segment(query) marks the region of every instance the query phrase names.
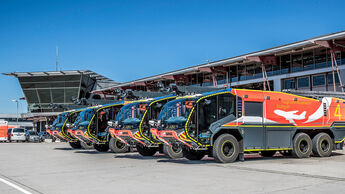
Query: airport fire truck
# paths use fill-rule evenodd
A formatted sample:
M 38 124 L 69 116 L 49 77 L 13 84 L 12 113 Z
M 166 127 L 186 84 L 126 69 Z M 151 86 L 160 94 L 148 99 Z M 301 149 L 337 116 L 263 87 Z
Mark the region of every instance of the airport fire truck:
M 121 107 L 131 102 L 129 101 L 119 101 L 119 102 L 91 107 L 85 110 L 80 113 L 80 121 L 72 126 L 68 131 L 72 136 L 78 139 L 83 142 L 82 146 L 85 148 L 89 148 L 93 146 L 97 151 L 103 152 L 107 152 L 109 149 L 109 141 L 107 129 L 107 122 L 110 120 L 114 120 Z M 119 142 L 111 142 L 120 150 L 123 152 L 127 151 L 128 149 L 123 143 Z
M 170 101 L 176 98 L 176 95 L 169 95 L 165 96 L 142 100 L 128 104 L 122 107 L 115 121 L 109 121 L 108 123 L 109 127 L 110 125 L 109 132 L 111 136 L 111 141 L 119 140 L 126 145 L 133 148 L 135 147 L 139 153 L 144 156 L 150 156 L 154 155 L 158 151 L 163 152 L 168 155 L 172 157 L 177 158 L 182 157 L 182 149 L 174 149 L 166 144 L 164 146 L 151 135 L 149 121 L 153 119 L 157 119 L 158 115 L 165 104 Z M 112 150 L 115 152 L 117 150 Z
M 206 155 L 214 157 L 216 161 L 224 163 L 232 162 L 237 159 L 244 160 L 244 152 L 260 152 L 263 157 L 273 156 L 278 150 L 285 154 L 290 154 L 298 158 L 305 158 L 311 155 L 322 157 L 329 157 L 334 149 L 342 149 L 345 136 L 345 100 L 334 97 L 325 97 L 314 95 L 307 97 L 282 92 L 239 89 L 224 89 L 224 90 L 182 97 L 167 103 L 162 110 L 157 121 L 151 126 L 151 132 L 162 142 L 170 146 L 177 145 L 182 147 L 184 157 L 191 160 L 200 160 Z
M 189 86 L 181 86 L 171 85 L 168 90 L 172 93 L 171 95 L 158 97 L 126 105 L 122 107 L 120 112 L 117 117 L 116 121 L 110 121 L 109 124 L 110 128 L 109 129 L 112 139 L 117 139 L 129 146 L 135 147 L 140 154 L 144 156 L 152 156 L 158 151 L 165 154 L 171 158 L 178 158 L 182 157 L 182 151 L 181 146 L 170 146 L 166 144 L 162 144 L 151 132 L 150 127 L 154 122 L 158 120 L 158 116 L 165 104 L 175 99 L 179 96 L 194 93 L 199 93 L 207 91 L 214 91 L 216 88 Z
M 68 141 L 71 147 L 76 149 L 81 148 L 80 141 L 67 132 L 68 128 L 68 127 L 77 120 L 78 120 L 79 114 L 79 113 L 83 111 L 85 109 L 78 109 L 74 110 L 70 110 L 60 114 L 54 121 L 50 129 L 46 131 L 53 136 L 61 141 Z

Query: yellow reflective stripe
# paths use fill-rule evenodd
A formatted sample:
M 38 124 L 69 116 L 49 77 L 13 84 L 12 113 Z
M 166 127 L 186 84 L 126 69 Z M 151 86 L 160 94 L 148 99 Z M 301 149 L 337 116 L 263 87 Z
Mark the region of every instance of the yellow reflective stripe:
M 193 107 L 189 115 L 185 125 L 185 132 L 187 137 L 196 143 L 200 146 L 205 146 L 207 147 L 211 145 L 209 144 L 204 145 L 200 143 L 191 137 L 190 136 L 187 129 L 187 126 L 191 116 L 194 111 L 195 107 Z M 197 100 L 196 103 L 197 103 L 201 100 L 205 98 L 217 95 L 228 93 L 232 95 L 235 95 L 229 91 L 225 91 L 227 92 L 221 92 L 212 94 L 205 96 L 202 97 Z
M 344 137 L 341 141 L 335 141 L 335 143 L 340 143 L 344 141 L 345 139 Z
M 243 151 L 274 151 L 277 150 L 275 151 L 286 150 L 291 150 L 294 148 L 271 148 L 269 149 L 246 149 Z
M 142 137 L 152 143 L 156 143 L 154 142 L 147 137 L 143 135 L 142 130 L 142 128 L 143 122 L 148 111 L 149 110 L 146 110 L 143 116 L 139 125 L 139 130 L 141 137 Z M 150 107 L 153 103 L 168 99 L 176 98 L 176 96 L 170 96 L 172 97 L 168 97 L 156 100 L 150 103 L 149 106 Z
M 124 103 L 120 103 L 114 104 L 99 108 L 93 116 L 90 121 L 87 129 L 89 136 L 90 136 L 100 142 L 106 142 L 106 140 L 101 140 L 95 137 L 91 134 L 90 127 L 93 120 L 97 113 L 101 110 L 106 108 L 120 105 L 124 105 L 125 101 Z M 133 102 L 135 101 L 131 101 L 129 102 Z
M 67 134 L 64 133 L 64 128 L 67 122 L 68 118 L 68 116 L 65 121 L 63 127 L 62 125 L 61 131 L 64 136 L 73 140 L 77 140 L 77 139 L 72 137 L 68 137 Z M 80 110 L 76 111 L 74 111 L 70 112 L 74 114 L 75 113 L 77 113 L 82 111 L 84 110 Z

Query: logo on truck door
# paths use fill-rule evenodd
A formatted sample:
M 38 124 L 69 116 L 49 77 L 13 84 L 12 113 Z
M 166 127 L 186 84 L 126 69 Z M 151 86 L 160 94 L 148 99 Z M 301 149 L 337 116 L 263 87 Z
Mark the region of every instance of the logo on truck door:
M 286 111 L 280 110 L 276 109 L 278 110 L 274 110 L 274 113 L 278 115 L 283 117 L 291 123 L 291 124 L 296 125 L 295 121 L 293 120 L 304 120 L 306 115 L 306 111 L 303 112 L 299 115 L 295 113 L 299 112 L 298 110 L 292 111 Z

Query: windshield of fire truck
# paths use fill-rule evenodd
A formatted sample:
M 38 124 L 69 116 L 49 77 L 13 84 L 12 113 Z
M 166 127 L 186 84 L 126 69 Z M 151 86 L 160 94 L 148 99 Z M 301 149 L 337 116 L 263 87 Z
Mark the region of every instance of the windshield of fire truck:
M 173 124 L 178 124 L 185 123 L 194 105 L 194 99 L 186 98 L 182 98 L 184 99 L 178 99 L 168 102 L 164 107 L 160 113 L 157 120 L 161 120 L 162 123 Z
M 59 124 L 63 124 L 66 119 L 67 119 L 66 114 L 68 113 L 63 113 L 59 115 L 54 121 L 52 125 L 54 127 Z
M 128 104 L 122 107 L 119 113 L 116 117 L 116 121 L 120 121 L 118 122 L 125 125 L 132 124 L 136 124 L 140 122 L 142 117 L 144 114 L 148 106 L 147 102 L 136 102 L 138 103 L 134 103 Z
M 93 115 L 94 115 L 94 109 L 87 109 L 81 112 L 80 113 L 78 117 L 75 121 L 74 124 L 75 126 L 82 122 L 83 122 L 87 121 L 86 122 L 91 120 Z

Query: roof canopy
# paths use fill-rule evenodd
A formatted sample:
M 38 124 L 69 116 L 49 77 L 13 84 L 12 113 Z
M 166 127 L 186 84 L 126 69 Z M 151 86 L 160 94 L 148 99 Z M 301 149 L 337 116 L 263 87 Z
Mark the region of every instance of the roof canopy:
M 115 85 L 120 84 L 106 77 L 92 71 L 88 70 L 67 70 L 65 71 L 50 71 L 32 72 L 19 72 L 5 73 L 2 74 L 6 75 L 11 76 L 19 78 L 20 77 L 25 77 L 44 76 L 55 76 L 74 75 L 79 75 L 81 74 L 88 75 L 98 81 L 103 82 L 107 82 L 111 83 Z

